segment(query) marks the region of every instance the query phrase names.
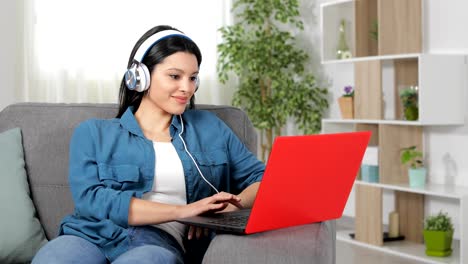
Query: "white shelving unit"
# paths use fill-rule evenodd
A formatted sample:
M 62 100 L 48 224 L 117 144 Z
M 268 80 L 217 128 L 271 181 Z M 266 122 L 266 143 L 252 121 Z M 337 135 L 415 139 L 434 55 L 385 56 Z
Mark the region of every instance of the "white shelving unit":
M 322 42 L 321 46 L 322 64 L 328 65 L 353 64 L 355 87 L 354 110 L 355 119 L 322 119 L 322 133 L 335 133 L 362 130 L 372 130 L 374 135 L 369 145 L 378 147 L 380 183 L 370 183 L 357 180 L 354 185 L 362 190 L 359 202 L 361 215 L 355 230 L 343 230 L 337 232 L 337 239 L 345 242 L 427 263 L 454 263 L 468 264 L 468 224 L 463 223 L 468 221 L 468 187 L 429 183 L 423 188 L 411 188 L 407 183 L 401 183 L 406 177 L 406 169 L 399 163 L 399 149 L 412 144 L 423 150 L 423 126 L 440 126 L 464 124 L 466 75 L 467 69 L 467 56 L 454 54 L 427 54 L 422 52 L 423 10 L 424 0 L 403 1 L 375 0 L 339 0 L 322 4 L 320 9 Z M 422 197 L 437 197 L 455 202 L 459 213 L 459 222 L 455 228 L 459 233 L 459 239 L 453 241 L 453 254 L 449 257 L 439 258 L 426 256 L 424 244 L 417 239 L 413 240 L 416 234 L 410 232 L 411 239 L 388 242 L 379 247 L 380 238 L 365 237 L 365 242 L 350 238 L 349 233 L 369 234 L 361 229 L 373 229 L 365 224 L 375 226 L 383 223 L 381 216 L 375 213 L 369 213 L 369 204 L 373 209 L 381 200 L 382 190 L 393 191 L 397 202 L 404 203 L 416 197 L 417 202 L 411 203 L 416 209 L 400 208 L 404 220 L 414 223 L 422 223 L 424 204 Z M 398 94 L 398 87 L 407 85 L 418 86 L 418 121 L 403 121 Z M 353 57 L 349 59 L 336 59 L 336 51 L 339 38 L 338 29 L 343 18 L 346 22 L 346 40 Z M 378 41 L 368 39 L 372 21 L 377 21 L 379 26 Z M 422 238 L 422 226 L 405 224 L 413 230 L 419 230 Z M 377 202 L 366 203 L 375 197 Z
M 370 57 L 368 58 L 364 57 L 345 60 L 336 60 L 336 62 L 343 63 L 350 63 L 360 61 L 378 60 L 382 61 L 382 82 L 384 114 L 383 119 L 324 120 L 327 122 L 345 122 L 375 124 L 414 125 L 455 125 L 464 123 L 464 100 L 465 96 L 463 87 L 466 85 L 467 57 L 462 55 L 420 54 L 409 54 L 400 56 L 396 55 Z M 416 121 L 408 121 L 395 119 L 395 105 L 398 101 L 397 94 L 394 90 L 395 81 L 392 77 L 395 73 L 394 63 L 402 59 L 413 59 L 417 61 L 419 97 L 419 119 Z M 439 74 L 443 72 L 443 79 Z
M 468 264 L 468 187 L 452 185 L 442 184 L 427 183 L 424 188 L 414 188 L 405 183 L 395 184 L 373 183 L 356 180 L 355 185 L 369 186 L 376 187 L 391 191 L 398 191 L 424 195 L 427 197 L 438 197 L 450 199 L 458 206 L 458 225 L 454 227 L 459 233 L 460 240 L 453 240 L 453 251 L 451 256 L 443 258 L 430 257 L 425 254 L 425 244 L 408 241 L 399 241 L 385 242 L 383 246 L 377 246 L 355 240 L 348 235 L 355 232 L 354 230 L 342 230 L 337 232 L 337 239 L 341 241 L 348 242 L 360 246 L 390 254 L 396 255 L 419 261 L 423 263 L 440 263 L 463 264 Z M 323 119 L 322 124 L 323 128 L 322 133 L 337 133 L 355 131 L 355 124 L 391 124 L 393 121 L 379 120 L 352 120 L 330 119 Z M 408 125 L 407 122 L 395 122 L 395 124 L 402 125 Z
M 460 231 L 460 240 L 454 240 L 452 245 L 453 251 L 451 256 L 442 258 L 434 257 L 430 257 L 425 254 L 425 248 L 424 244 L 416 243 L 408 241 L 399 241 L 385 242 L 382 247 L 372 245 L 354 240 L 348 235 L 355 232 L 353 230 L 342 230 L 337 232 L 337 239 L 341 241 L 347 242 L 375 250 L 412 259 L 426 263 L 452 263 L 450 264 L 460 263 L 467 264 L 468 244 L 466 240 L 468 237 L 468 227 L 466 223 L 468 208 L 468 188 L 452 185 L 427 183 L 424 188 L 413 188 L 406 184 L 392 184 L 370 183 L 358 180 L 354 184 L 378 187 L 383 189 L 395 191 L 401 191 L 445 198 L 454 199 L 459 205 L 459 225 L 454 227 Z

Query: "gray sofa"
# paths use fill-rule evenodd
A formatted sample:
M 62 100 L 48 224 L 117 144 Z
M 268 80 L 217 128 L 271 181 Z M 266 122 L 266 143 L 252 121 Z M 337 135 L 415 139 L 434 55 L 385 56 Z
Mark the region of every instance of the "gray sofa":
M 67 180 L 68 162 L 68 149 L 70 137 L 75 126 L 80 122 L 89 118 L 113 118 L 117 111 L 117 105 L 111 104 L 55 104 L 33 103 L 20 103 L 11 105 L 0 112 L 0 132 L 17 127 L 21 128 L 26 167 L 31 194 L 31 198 L 37 210 L 38 217 L 48 239 L 56 237 L 58 226 L 62 218 L 73 211 L 73 205 Z M 325 222 L 287 228 L 245 236 L 238 236 L 225 234 L 216 236 L 210 244 L 206 253 L 203 258 L 203 263 L 335 263 L 335 227 L 334 221 Z M 213 112 L 227 123 L 254 154 L 257 147 L 256 133 L 244 112 L 234 107 L 224 106 L 198 105 L 198 109 L 206 109 Z

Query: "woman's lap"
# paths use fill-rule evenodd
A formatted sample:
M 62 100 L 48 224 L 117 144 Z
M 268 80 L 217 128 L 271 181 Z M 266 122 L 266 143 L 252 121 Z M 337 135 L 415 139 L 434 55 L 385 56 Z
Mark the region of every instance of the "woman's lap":
M 153 263 L 183 263 L 183 251 L 175 239 L 166 232 L 157 228 L 150 226 L 144 226 L 140 227 L 135 227 L 129 228 L 129 251 L 128 251 L 117 258 L 116 261 L 123 257 L 127 258 L 129 254 L 148 254 L 156 257 L 159 251 L 161 258 L 161 262 L 156 262 L 153 258 Z
M 127 241 L 128 245 L 128 250 L 124 253 L 112 261 L 112 263 L 120 264 L 127 263 L 145 263 L 146 260 L 149 263 L 183 263 L 183 252 L 178 243 L 170 235 L 163 231 L 153 227 L 130 227 Z M 98 246 L 80 237 L 69 235 L 62 235 L 52 240 L 40 249 L 34 258 L 32 264 L 52 263 L 74 263 L 105 264 L 109 263 L 104 254 Z
M 101 264 L 108 264 L 107 259 L 100 249 L 94 244 L 80 237 L 69 235 L 63 235 L 52 240 L 42 247 L 33 259 L 32 264 L 39 264 L 46 263 L 50 264 L 59 263 L 78 263 Z
M 160 246 L 152 245 L 146 245 L 142 246 L 136 247 L 124 253 L 115 259 L 112 263 L 115 264 L 126 264 L 135 263 L 144 264 L 149 263 L 147 264 L 154 263 L 171 263 L 178 264 L 178 263 L 182 264 L 181 259 L 177 257 L 177 255 L 165 248 Z

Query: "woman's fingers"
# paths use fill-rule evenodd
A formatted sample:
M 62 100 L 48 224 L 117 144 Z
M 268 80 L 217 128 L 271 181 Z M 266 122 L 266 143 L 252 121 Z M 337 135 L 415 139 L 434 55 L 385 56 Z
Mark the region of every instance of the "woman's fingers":
M 235 195 L 229 193 L 221 192 L 210 197 L 213 199 L 214 203 L 227 202 L 231 203 L 238 207 L 243 205 L 240 204 L 241 198 Z
M 196 238 L 199 239 L 200 239 L 200 238 L 202 234 L 202 228 L 200 227 L 196 227 Z
M 191 240 L 193 237 L 195 227 L 193 226 L 189 226 L 188 235 L 188 240 Z
M 235 195 L 228 193 L 222 192 L 217 194 L 216 194 L 193 203 L 183 207 L 183 210 L 180 217 L 188 217 L 210 212 L 217 212 L 223 210 L 230 204 L 234 205 L 238 208 L 242 208 L 242 205 L 240 203 L 241 199 Z
M 200 239 L 202 236 L 206 236 L 206 238 L 209 234 L 209 229 L 207 228 L 197 227 L 193 226 L 189 226 L 188 235 L 188 239 L 190 240 L 195 237 L 196 239 Z

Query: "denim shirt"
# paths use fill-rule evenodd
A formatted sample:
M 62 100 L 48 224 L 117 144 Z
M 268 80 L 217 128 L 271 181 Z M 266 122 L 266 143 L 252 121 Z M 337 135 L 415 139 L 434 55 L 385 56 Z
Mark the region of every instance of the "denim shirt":
M 59 234 L 75 235 L 86 239 L 102 248 L 107 257 L 111 260 L 126 251 L 129 205 L 132 197 L 141 198 L 144 193 L 151 191 L 155 172 L 155 154 L 152 141 L 146 139 L 133 114 L 131 107 L 119 118 L 104 120 L 93 119 L 82 122 L 74 131 L 70 144 L 69 182 L 75 206 L 74 213 L 64 218 L 61 224 Z M 173 116 L 170 129 L 173 144 L 182 162 L 185 178 L 187 203 L 191 203 L 216 193 L 200 176 L 193 162 L 185 151 L 182 141 L 179 137 L 180 133 L 192 155 L 206 179 L 219 190 L 236 194 L 240 192 L 251 184 L 261 180 L 265 167 L 246 147 L 226 124 L 210 112 L 201 110 L 186 110 L 182 116 L 183 122 L 183 133 L 180 116 Z

